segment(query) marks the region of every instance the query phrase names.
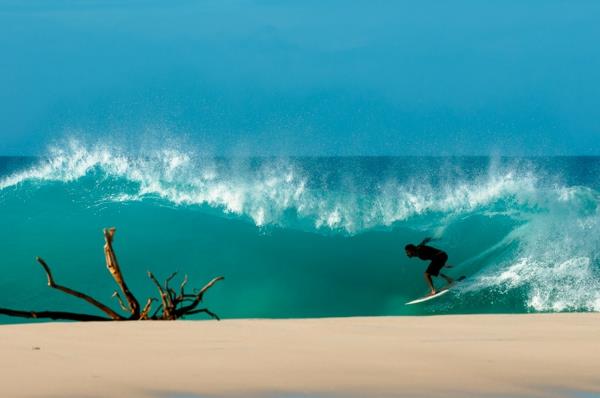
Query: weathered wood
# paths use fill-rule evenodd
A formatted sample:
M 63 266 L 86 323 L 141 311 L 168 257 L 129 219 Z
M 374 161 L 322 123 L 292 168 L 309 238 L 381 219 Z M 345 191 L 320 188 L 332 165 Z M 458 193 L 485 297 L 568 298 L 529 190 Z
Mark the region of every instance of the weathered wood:
M 48 286 L 55 289 L 59 290 L 65 293 L 76 297 L 84 300 L 96 307 L 106 314 L 112 319 L 123 319 L 120 315 L 111 309 L 107 306 L 101 303 L 95 299 L 85 294 L 63 286 L 56 284 L 54 280 L 50 269 L 46 262 L 40 257 L 36 257 L 37 262 L 42 266 L 46 273 L 48 281 Z
M 177 274 L 177 272 L 173 272 L 165 281 L 164 286 L 165 286 L 165 290 L 168 294 L 171 305 L 174 308 L 177 304 L 177 295 L 174 289 L 173 289 L 169 287 L 169 283 Z
M 224 277 L 220 276 L 214 278 L 201 289 L 195 296 L 191 304 L 187 306 L 182 307 L 176 311 L 178 317 L 183 316 L 190 313 L 190 311 L 193 311 L 198 304 L 202 301 L 203 296 L 207 290 L 213 286 L 217 282 L 224 279 Z
M 171 319 L 173 306 L 170 298 L 164 290 L 158 281 L 152 273 L 153 272 L 148 272 L 149 278 L 153 281 L 157 288 L 162 302 L 163 314 L 163 319 Z
M 186 283 L 187 285 L 188 279 L 188 275 L 186 274 L 180 286 L 180 296 L 183 297 L 185 296 L 184 290 Z
M 189 311 L 185 314 L 188 315 L 200 313 L 206 313 L 216 320 L 220 320 L 220 319 L 217 314 L 216 314 L 212 312 L 206 308 L 201 308 L 203 309 L 200 309 Z
M 144 320 L 148 319 L 148 313 L 150 312 L 153 301 L 155 301 L 157 300 L 153 298 L 149 298 L 146 303 L 140 315 L 140 320 Z
M 131 319 L 139 319 L 140 311 L 140 307 L 139 303 L 133 294 L 130 292 L 121 272 L 117 258 L 112 247 L 112 243 L 116 229 L 115 227 L 108 229 L 104 229 L 105 243 L 104 249 L 106 261 L 106 265 L 118 286 L 120 287 L 129 305 L 131 314 Z
M 34 319 L 40 319 L 44 318 L 56 320 L 92 321 L 107 321 L 112 319 L 93 315 L 56 311 L 29 311 L 15 310 L 4 308 L 0 308 L 0 314 L 10 316 Z
M 127 307 L 126 307 L 121 297 L 118 292 L 118 291 L 115 290 L 112 296 L 113 299 L 114 297 L 117 301 L 120 307 L 123 311 L 129 312 L 131 310 Z
M 28 311 L 0 308 L 0 315 L 5 315 L 35 319 L 43 318 L 82 321 L 135 320 L 174 320 L 189 315 L 205 313 L 215 319 L 220 319 L 216 314 L 206 308 L 195 309 L 203 299 L 204 293 L 217 282 L 224 279 L 221 275 L 213 279 L 195 294 L 185 294 L 184 288 L 188 281 L 187 274 L 180 285 L 179 294 L 168 284 L 177 276 L 176 271 L 167 277 L 163 287 L 150 271 L 148 276 L 156 286 L 160 295 L 161 303 L 151 316 L 149 315 L 155 298 L 149 298 L 141 312 L 139 302 L 127 287 L 112 245 L 116 228 L 112 228 L 103 230 L 105 239 L 104 251 L 108 270 L 124 295 L 128 305 L 127 307 L 117 290 L 111 296 L 116 299 L 123 311 L 129 312 L 131 316 L 125 317 L 88 295 L 64 286 L 58 285 L 55 281 L 50 268 L 41 257 L 35 258 L 45 271 L 49 287 L 84 300 L 106 314 L 109 318 L 93 315 L 59 311 Z

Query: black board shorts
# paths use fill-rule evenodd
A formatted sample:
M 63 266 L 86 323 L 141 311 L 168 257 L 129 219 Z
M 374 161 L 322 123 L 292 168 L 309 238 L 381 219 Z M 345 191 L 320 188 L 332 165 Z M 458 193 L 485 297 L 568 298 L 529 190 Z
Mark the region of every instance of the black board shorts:
M 438 276 L 440 271 L 445 265 L 448 258 L 447 254 L 443 252 L 442 252 L 433 260 L 431 262 L 427 268 L 425 272 L 433 276 Z

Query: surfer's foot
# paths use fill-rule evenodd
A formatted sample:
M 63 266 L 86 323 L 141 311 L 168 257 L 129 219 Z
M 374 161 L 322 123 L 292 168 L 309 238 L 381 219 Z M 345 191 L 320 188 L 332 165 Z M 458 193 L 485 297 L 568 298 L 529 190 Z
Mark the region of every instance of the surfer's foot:
M 428 295 L 431 296 L 432 296 L 436 294 L 437 293 L 436 290 L 431 290 L 430 294 Z

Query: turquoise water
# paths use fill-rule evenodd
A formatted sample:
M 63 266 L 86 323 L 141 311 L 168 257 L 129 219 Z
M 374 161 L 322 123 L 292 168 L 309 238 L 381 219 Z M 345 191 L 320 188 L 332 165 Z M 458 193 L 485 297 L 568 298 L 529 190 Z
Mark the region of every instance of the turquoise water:
M 190 284 L 199 287 L 217 274 L 227 278 L 207 293 L 205 304 L 222 317 L 299 317 L 561 311 L 600 311 L 600 157 L 531 158 L 444 157 L 351 158 L 214 158 L 202 156 L 187 148 L 134 151 L 70 142 L 51 150 L 41 158 L 0 158 L 0 246 L 1 250 L 0 307 L 23 309 L 48 309 L 96 312 L 84 303 L 46 287 L 45 275 L 33 258 L 40 255 L 50 264 L 58 283 L 87 292 L 108 304 L 115 286 L 104 266 L 102 227 L 117 226 L 115 247 L 131 291 L 142 301 L 155 292 L 145 273 L 149 269 L 162 279 L 175 270 L 190 276 Z M 468 275 L 467 280 L 452 293 L 424 305 L 407 306 L 403 303 L 427 292 L 422 275 L 427 263 L 404 256 L 403 245 L 418 242 L 428 235 L 439 239 L 431 244 L 449 252 L 450 275 Z M 1 323 L 18 320 L 0 316 Z

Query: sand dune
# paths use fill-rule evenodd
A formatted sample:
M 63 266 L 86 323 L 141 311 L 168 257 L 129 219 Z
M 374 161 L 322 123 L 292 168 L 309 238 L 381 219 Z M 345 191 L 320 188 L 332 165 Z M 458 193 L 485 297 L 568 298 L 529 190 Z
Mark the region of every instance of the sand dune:
M 304 397 L 338 396 L 343 397 L 528 396 L 568 396 L 573 392 L 581 391 L 600 395 L 600 314 L 510 315 L 477 315 L 422 317 L 373 317 L 283 320 L 249 320 L 97 323 L 50 323 L 0 326 L 0 397 L 122 397 L 219 396 L 282 396 L 297 393 Z

